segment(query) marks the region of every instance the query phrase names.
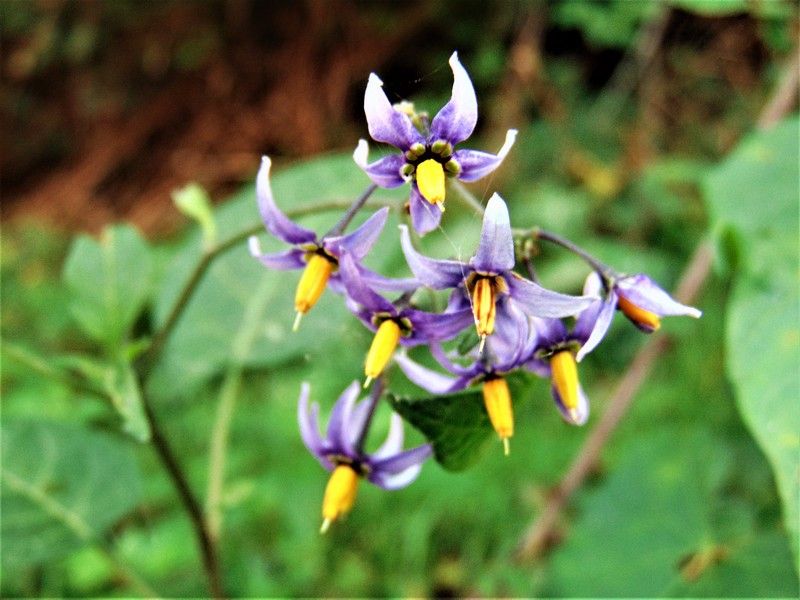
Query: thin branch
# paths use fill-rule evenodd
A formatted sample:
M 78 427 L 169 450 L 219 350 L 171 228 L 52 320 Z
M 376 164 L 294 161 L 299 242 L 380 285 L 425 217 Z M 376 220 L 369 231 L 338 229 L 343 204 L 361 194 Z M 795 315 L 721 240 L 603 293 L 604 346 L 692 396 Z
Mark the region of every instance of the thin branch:
M 530 230 L 530 235 L 533 239 L 546 241 L 557 245 L 577 255 L 590 265 L 604 279 L 615 276 L 615 271 L 610 267 L 602 262 L 574 243 L 561 236 L 546 230 L 537 227 Z
M 342 234 L 355 216 L 363 207 L 369 198 L 375 191 L 379 187 L 373 183 L 354 201 L 347 211 L 331 230 L 323 236 L 324 238 L 338 236 Z
M 800 45 L 793 52 L 791 58 L 782 73 L 776 89 L 759 116 L 757 124 L 760 129 L 767 129 L 773 126 L 792 110 L 798 98 L 798 87 L 800 83 Z
M 530 561 L 541 555 L 552 539 L 562 510 L 572 495 L 583 483 L 596 464 L 604 447 L 630 406 L 637 392 L 648 376 L 659 356 L 665 352 L 669 344 L 668 338 L 659 336 L 651 339 L 638 351 L 625 375 L 616 388 L 605 412 L 596 426 L 589 434 L 575 459 L 549 499 L 543 510 L 523 536 L 517 550 L 516 557 L 518 561 Z M 711 243 L 706 241 L 699 245 L 684 271 L 674 295 L 678 301 L 689 304 L 695 299 L 711 270 L 714 255 Z
M 373 384 L 370 394 L 370 403 L 367 415 L 365 419 L 363 428 L 359 435 L 355 445 L 357 452 L 362 453 L 374 415 L 385 387 L 385 380 L 382 373 Z

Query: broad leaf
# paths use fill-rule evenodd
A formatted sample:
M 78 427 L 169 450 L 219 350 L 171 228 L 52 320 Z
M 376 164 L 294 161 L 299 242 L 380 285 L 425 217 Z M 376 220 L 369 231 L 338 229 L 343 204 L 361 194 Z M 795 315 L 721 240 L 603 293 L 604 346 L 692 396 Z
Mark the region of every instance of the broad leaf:
M 133 227 L 123 225 L 105 229 L 98 241 L 86 235 L 79 236 L 73 243 L 64 268 L 64 279 L 73 294 L 70 309 L 78 324 L 88 336 L 112 349 L 122 342 L 142 309 L 150 291 L 151 263 L 150 251 L 146 243 Z
M 706 183 L 706 193 L 718 231 L 730 241 L 729 231 L 735 232 L 733 238 L 740 241 L 741 267 L 736 276 L 728 310 L 726 341 L 728 360 L 726 367 L 737 393 L 737 401 L 744 420 L 767 456 L 773 468 L 783 504 L 785 523 L 797 554 L 800 481 L 798 454 L 800 443 L 800 381 L 797 376 L 797 364 L 800 348 L 800 322 L 798 290 L 798 139 L 798 119 L 791 119 L 769 131 L 755 134 L 744 140 L 728 159 L 711 173 Z
M 103 534 L 112 524 L 137 504 L 140 492 L 140 482 L 137 464 L 129 447 L 110 436 L 80 427 L 57 423 L 17 421 L 13 420 L 2 423 L 2 496 L 0 500 L 3 515 L 1 529 L 3 543 L 2 564 L 4 572 L 56 559 Z

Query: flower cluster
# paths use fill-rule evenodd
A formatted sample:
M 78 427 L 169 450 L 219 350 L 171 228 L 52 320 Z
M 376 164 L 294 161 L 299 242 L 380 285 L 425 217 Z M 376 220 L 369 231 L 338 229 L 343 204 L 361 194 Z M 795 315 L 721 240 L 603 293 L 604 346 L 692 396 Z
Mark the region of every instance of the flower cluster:
M 449 177 L 472 182 L 497 169 L 514 143 L 516 130 L 508 130 L 505 143 L 497 154 L 454 148 L 470 136 L 477 122 L 477 100 L 469 77 L 455 53 L 449 58 L 454 80 L 451 100 L 430 120 L 407 103 L 391 106 L 375 73 L 369 76 L 364 103 L 370 136 L 401 150 L 369 164 L 367 141 L 360 140 L 353 159 L 374 183 L 329 232 L 322 236 L 291 221 L 276 205 L 270 185 L 270 160 L 264 157 L 257 179 L 257 202 L 267 231 L 293 247 L 281 253 L 264 254 L 256 237 L 250 239 L 251 254 L 271 269 L 303 269 L 295 294 L 296 330 L 301 316 L 313 307 L 327 287 L 343 297 L 345 306 L 375 335 L 364 360 L 365 389 L 372 385 L 369 396 L 358 402 L 359 383 L 351 383 L 334 404 L 324 439 L 319 432 L 319 405 L 309 404 L 310 386 L 303 383 L 297 411 L 301 434 L 306 447 L 331 474 L 322 502 L 323 531 L 352 507 L 361 478 L 385 489 L 398 489 L 411 483 L 419 474 L 422 462 L 434 453 L 430 443 L 404 451 L 402 418 L 392 413 L 390 432 L 384 444 L 371 454 L 364 450 L 365 441 L 384 388 L 384 373 L 393 358 L 409 380 L 436 396 L 480 385 L 489 419 L 508 453 L 514 430 L 513 403 L 506 378 L 513 370 L 527 370 L 551 381 L 553 400 L 567 424 L 583 425 L 589 417 L 589 402 L 579 382 L 577 364 L 603 340 L 617 309 L 645 333 L 657 330 L 664 315 L 701 316 L 697 309 L 679 304 L 645 275 L 623 276 L 554 234 L 524 232 L 520 234 L 555 243 L 585 258 L 592 268 L 581 295 L 573 296 L 551 291 L 516 271 L 515 235 L 505 201 L 495 192 L 486 204 L 478 247 L 468 262 L 430 258 L 416 250 L 408 226 L 400 225 L 400 243 L 413 278 L 392 279 L 368 269 L 363 263 L 385 225 L 389 208 L 381 208 L 351 233 L 343 233 L 376 186 L 390 188 L 410 183 L 407 211 L 413 229 L 423 235 L 440 226 Z M 418 289 L 450 290 L 446 309 L 436 314 L 417 307 Z M 404 349 L 424 345 L 446 373 L 430 369 L 412 360 Z M 442 344 L 475 327 L 474 344 L 465 353 L 448 352 Z M 393 301 L 384 296 L 385 292 L 399 294 Z

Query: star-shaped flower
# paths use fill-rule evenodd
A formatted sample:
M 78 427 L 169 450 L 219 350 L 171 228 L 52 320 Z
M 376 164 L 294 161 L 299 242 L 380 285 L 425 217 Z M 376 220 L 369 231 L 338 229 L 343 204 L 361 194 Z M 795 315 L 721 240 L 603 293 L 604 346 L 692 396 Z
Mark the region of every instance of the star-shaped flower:
M 354 160 L 377 185 L 386 188 L 397 187 L 408 181 L 412 182 L 409 204 L 413 227 L 420 233 L 427 233 L 438 226 L 444 207 L 446 177 L 455 177 L 462 181 L 471 182 L 483 178 L 499 166 L 513 145 L 518 131 L 512 129 L 507 132 L 505 142 L 497 155 L 474 150 L 453 148 L 471 135 L 477 122 L 477 100 L 471 80 L 454 51 L 449 60 L 454 77 L 451 99 L 432 120 L 428 131 L 420 132 L 406 113 L 391 104 L 382 88 L 382 82 L 374 73 L 370 75 L 364 99 L 364 108 L 371 137 L 376 141 L 389 144 L 402 151 L 368 164 L 368 143 L 361 139 L 354 153 Z

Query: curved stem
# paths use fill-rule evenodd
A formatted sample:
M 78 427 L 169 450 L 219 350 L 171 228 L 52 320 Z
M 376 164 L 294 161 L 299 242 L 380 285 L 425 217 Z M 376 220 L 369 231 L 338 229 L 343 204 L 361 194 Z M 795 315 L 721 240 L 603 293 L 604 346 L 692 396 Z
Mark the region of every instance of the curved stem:
M 385 385 L 384 375 L 380 375 L 374 383 L 370 392 L 369 400 L 371 403 L 369 407 L 362 431 L 360 433 L 355 445 L 356 452 L 360 454 L 363 453 L 364 446 L 380 399 L 383 393 Z
M 554 233 L 536 227 L 527 232 L 533 239 L 546 241 L 560 246 L 577 255 L 590 265 L 602 278 L 606 282 L 607 280 L 616 276 L 615 270 L 604 263 L 597 259 L 586 251 L 572 242 Z
M 354 201 L 347 211 L 331 230 L 322 237 L 325 238 L 337 236 L 342 234 L 355 216 L 361 209 L 369 198 L 377 188 L 377 184 L 373 183 Z

